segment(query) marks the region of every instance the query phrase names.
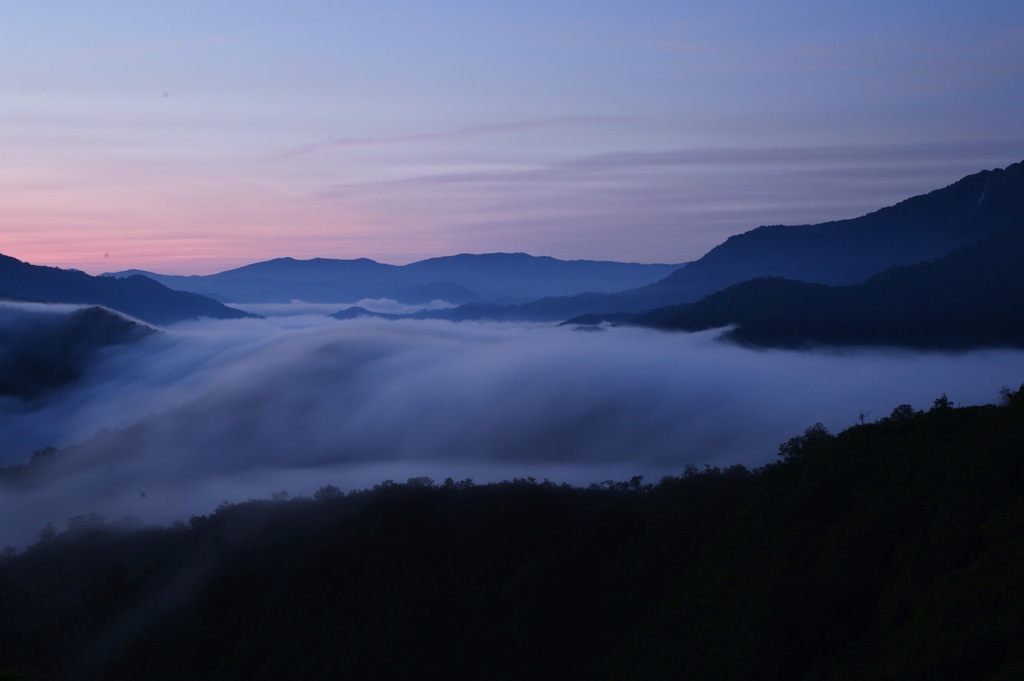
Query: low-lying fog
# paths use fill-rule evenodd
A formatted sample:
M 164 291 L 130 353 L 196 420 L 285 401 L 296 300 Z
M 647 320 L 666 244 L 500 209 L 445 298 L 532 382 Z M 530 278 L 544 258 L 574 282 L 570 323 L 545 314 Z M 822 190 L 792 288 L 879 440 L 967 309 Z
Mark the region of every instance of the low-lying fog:
M 285 316 L 327 315 L 353 307 L 359 307 L 377 313 L 406 315 L 425 310 L 452 309 L 457 306 L 444 300 L 435 300 L 422 304 L 405 304 L 389 298 L 367 298 L 352 302 L 330 303 L 314 303 L 298 300 L 294 300 L 288 303 L 227 303 L 231 307 L 262 316 L 280 317 Z
M 419 321 L 339 320 L 294 317 L 181 324 L 138 342 L 105 349 L 84 379 L 27 412 L 13 400 L 0 401 L 0 464 L 21 463 L 41 447 L 79 445 L 41 482 L 22 489 L 0 487 L 0 545 L 30 543 L 48 520 L 63 529 L 69 516 L 97 511 L 112 520 L 130 514 L 147 523 L 163 523 L 212 510 L 223 500 L 240 501 L 281 491 L 308 495 L 326 483 L 347 489 L 421 476 L 482 481 L 530 476 L 580 484 L 644 474 L 649 481 L 681 472 L 686 464 L 758 466 L 774 459 L 778 444 L 819 420 L 835 432 L 856 422 L 861 414 L 874 421 L 904 402 L 924 410 L 943 392 L 956 404 L 976 404 L 997 401 L 1000 388 L 1024 383 L 1024 352 L 997 351 L 948 354 L 869 350 L 834 353 L 751 351 L 715 342 L 713 333 L 691 335 L 625 328 L 589 333 L 547 326 Z

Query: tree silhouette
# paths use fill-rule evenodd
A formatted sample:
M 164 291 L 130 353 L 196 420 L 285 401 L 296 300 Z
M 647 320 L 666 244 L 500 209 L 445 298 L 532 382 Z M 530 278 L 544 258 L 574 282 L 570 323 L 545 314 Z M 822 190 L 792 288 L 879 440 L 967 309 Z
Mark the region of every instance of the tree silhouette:
M 818 449 L 832 437 L 826 427 L 819 422 L 807 428 L 802 435 L 796 436 L 779 445 L 778 456 L 785 461 L 791 461 L 802 458 Z

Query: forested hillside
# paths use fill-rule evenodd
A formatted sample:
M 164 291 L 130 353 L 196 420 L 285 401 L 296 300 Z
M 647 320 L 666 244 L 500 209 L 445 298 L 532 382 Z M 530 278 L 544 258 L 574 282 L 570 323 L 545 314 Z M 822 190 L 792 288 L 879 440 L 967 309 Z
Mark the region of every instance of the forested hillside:
M 657 309 L 629 320 L 642 325 L 690 331 L 736 325 L 725 337 L 745 344 L 780 347 L 819 345 L 888 345 L 924 348 L 961 349 L 975 347 L 1024 347 L 1024 268 L 1020 267 L 1024 251 L 1024 230 L 1017 229 L 978 241 L 933 261 L 886 270 L 860 285 L 835 287 L 776 278 L 755 279 L 738 284 L 695 303 Z
M 278 499 L 231 504 L 170 528 L 133 529 L 131 519 L 72 518 L 64 532 L 45 527 L 37 544 L 0 562 L 0 655 L 14 679 L 419 679 L 1018 679 L 1024 677 L 1024 567 L 1024 393 L 1005 391 L 1001 405 L 958 408 L 942 395 L 927 412 L 901 406 L 877 422 L 857 424 L 834 436 L 818 425 L 780 445 L 778 462 L 760 469 L 693 469 L 651 485 L 640 479 L 578 488 L 526 479 L 486 485 L 422 479 L 346 494 L 326 484 L 313 499 Z

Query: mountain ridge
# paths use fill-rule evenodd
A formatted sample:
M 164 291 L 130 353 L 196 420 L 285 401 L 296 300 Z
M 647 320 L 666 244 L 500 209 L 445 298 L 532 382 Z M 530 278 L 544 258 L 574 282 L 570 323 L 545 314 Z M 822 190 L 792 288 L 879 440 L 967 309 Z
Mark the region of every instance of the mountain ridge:
M 686 273 L 678 272 L 653 285 L 694 289 L 693 295 L 706 294 L 730 284 L 759 276 L 780 276 L 796 280 L 836 285 L 858 283 L 892 265 L 912 264 L 940 256 L 980 238 L 1021 226 L 1024 221 L 1024 162 L 1018 162 L 1003 169 L 985 170 L 964 177 L 945 187 L 912 197 L 856 218 L 799 226 L 763 226 L 731 237 L 691 264 Z
M 724 338 L 751 345 L 778 347 L 805 347 L 811 345 L 896 345 L 921 348 L 958 349 L 980 347 L 1024 347 L 1024 267 L 1024 228 L 990 236 L 955 250 L 932 261 L 889 268 L 860 284 L 839 286 L 802 282 L 776 277 L 750 279 L 691 303 L 657 309 L 635 317 L 632 323 L 660 328 L 697 331 L 734 325 Z
M 541 299 L 519 305 L 496 308 L 463 307 L 422 314 L 454 320 L 485 319 L 509 320 L 558 321 L 589 314 L 637 313 L 660 307 L 698 301 L 706 296 L 743 281 L 759 277 L 780 277 L 800 281 L 835 285 L 859 283 L 893 265 L 908 265 L 945 255 L 956 248 L 997 233 L 1024 226 L 1024 160 L 1001 169 L 984 170 L 962 178 L 946 186 L 904 200 L 859 217 L 816 224 L 792 226 L 778 225 L 762 226 L 730 237 L 701 257 L 656 283 L 609 294 L 593 293 Z
M 458 287 L 460 302 L 501 302 L 528 301 L 552 295 L 579 293 L 591 290 L 612 291 L 630 288 L 660 280 L 683 265 L 679 264 L 646 264 L 583 260 L 561 260 L 548 256 L 534 256 L 524 253 L 460 254 L 423 260 L 400 266 L 381 263 L 365 258 L 347 260 L 323 258 L 300 260 L 288 257 L 255 263 L 211 275 L 164 275 L 137 270 L 109 273 L 101 276 L 120 277 L 133 273 L 141 273 L 171 287 L 203 294 L 224 302 L 245 303 L 305 301 L 310 302 L 339 303 L 386 297 L 405 303 L 422 303 L 422 290 Z
M 176 291 L 144 276 L 134 275 L 118 279 L 107 277 L 95 277 L 82 272 L 26 263 L 10 256 L 0 254 L 0 289 L 13 298 L 31 302 L 99 305 L 151 324 L 169 324 L 202 317 L 225 319 L 248 317 L 252 315 L 226 306 L 212 299 L 193 293 Z

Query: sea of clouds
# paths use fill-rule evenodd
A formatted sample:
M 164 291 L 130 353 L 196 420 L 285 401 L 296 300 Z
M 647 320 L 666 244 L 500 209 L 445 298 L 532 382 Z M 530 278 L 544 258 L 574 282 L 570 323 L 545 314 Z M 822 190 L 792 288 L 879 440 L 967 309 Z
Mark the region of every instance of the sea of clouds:
M 963 405 L 995 402 L 1001 389 L 1024 383 L 1024 352 L 995 350 L 953 354 L 867 349 L 838 352 L 753 351 L 716 341 L 717 332 L 691 334 L 613 327 L 594 334 L 545 325 L 429 321 L 335 320 L 319 316 L 182 323 L 136 342 L 104 348 L 80 381 L 33 403 L 0 399 L 0 465 L 18 464 L 46 445 L 67 449 L 58 464 L 30 484 L 0 486 L 0 545 L 30 543 L 46 521 L 63 528 L 68 517 L 96 511 L 113 520 L 129 514 L 147 523 L 165 523 L 213 510 L 220 502 L 267 497 L 279 491 L 306 495 L 329 483 L 348 490 L 419 476 L 487 481 L 529 476 L 579 484 L 643 475 L 651 482 L 691 464 L 759 466 L 774 460 L 778 444 L 818 421 L 835 432 L 865 418 L 878 419 L 903 402 L 925 410 L 941 393 Z

